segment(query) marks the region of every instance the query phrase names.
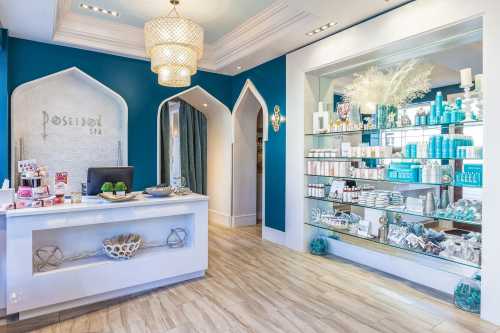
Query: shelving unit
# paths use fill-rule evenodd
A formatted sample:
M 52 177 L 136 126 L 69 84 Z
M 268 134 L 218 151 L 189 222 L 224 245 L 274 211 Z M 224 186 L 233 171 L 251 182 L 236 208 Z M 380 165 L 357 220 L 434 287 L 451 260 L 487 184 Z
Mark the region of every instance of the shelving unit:
M 351 177 L 335 176 L 331 176 L 311 174 L 305 174 L 305 176 L 312 177 L 319 177 L 335 179 L 342 179 L 359 181 L 370 182 L 377 182 L 393 184 L 397 184 L 404 185 L 402 184 L 418 185 L 441 186 L 445 187 L 450 186 L 448 187 L 465 188 L 481 188 L 481 186 L 461 185 L 456 185 L 453 183 L 445 184 L 447 183 L 424 183 L 418 182 L 394 181 L 382 179 L 373 179 L 361 178 Z
M 418 125 L 406 126 L 387 128 L 367 128 L 350 130 L 342 131 L 331 131 L 319 133 L 306 133 L 305 136 L 334 136 L 341 135 L 356 134 L 382 131 L 402 131 L 415 130 L 435 129 L 439 129 L 444 127 L 455 126 L 483 126 L 483 120 L 468 120 L 470 121 L 465 121 L 449 123 L 445 123 L 429 125 Z
M 465 260 L 459 257 L 450 256 L 444 252 L 437 253 L 429 252 L 421 248 L 402 246 L 393 242 L 388 239 L 390 225 L 397 225 L 402 221 L 394 221 L 395 214 L 401 215 L 406 220 L 402 225 L 418 224 L 425 225 L 437 232 L 443 231 L 452 232 L 452 228 L 459 231 L 481 233 L 481 220 L 463 220 L 441 215 L 438 211 L 431 213 L 422 213 L 405 209 L 405 205 L 378 207 L 364 204 L 333 199 L 326 192 L 324 197 L 312 196 L 305 194 L 304 199 L 313 203 L 305 207 L 331 207 L 339 211 L 362 214 L 369 210 L 384 213 L 388 218 L 384 237 L 366 237 L 352 231 L 348 228 L 338 228 L 331 225 L 314 220 L 312 216 L 306 217 L 305 225 L 313 229 L 333 232 L 336 238 L 349 237 L 356 238 L 360 242 L 376 243 L 380 246 L 385 246 L 443 260 L 449 263 L 477 269 L 481 267 L 480 258 L 477 262 Z M 320 156 L 308 154 L 307 149 L 321 149 L 330 148 L 339 142 L 360 140 L 357 136 L 375 136 L 378 140 L 387 133 L 393 133 L 401 135 L 401 142 L 405 142 L 407 131 L 412 131 L 420 137 L 420 141 L 424 141 L 432 135 L 451 134 L 462 134 L 465 128 L 483 126 L 483 122 L 479 120 L 472 120 L 453 123 L 389 128 L 380 128 L 358 129 L 342 131 L 332 131 L 320 133 L 306 133 L 306 152 L 303 162 L 314 161 L 344 162 L 356 167 L 360 162 L 366 162 L 378 165 L 386 165 L 396 162 L 430 162 L 453 166 L 453 181 L 457 171 L 462 170 L 464 163 L 482 163 L 482 158 L 435 157 L 429 158 L 425 157 L 409 158 L 403 156 L 402 152 L 389 157 L 370 156 Z M 401 180 L 401 181 L 389 180 L 386 174 L 378 179 L 353 177 L 354 176 L 330 175 L 305 173 L 306 184 L 313 183 L 328 185 L 333 181 L 342 180 L 365 184 L 374 184 L 376 190 L 392 191 L 401 185 L 406 185 L 404 191 L 435 191 L 441 189 L 449 189 L 451 196 L 451 202 L 460 197 L 465 189 L 479 189 L 483 186 L 459 184 L 454 181 L 447 183 L 431 183 Z M 473 248 L 479 252 L 480 257 L 480 249 Z
M 480 269 L 480 265 L 477 265 L 455 258 L 438 256 L 431 253 L 419 251 L 414 249 L 400 246 L 387 242 L 381 241 L 375 238 L 365 237 L 351 233 L 347 230 L 338 229 L 324 224 L 311 222 L 304 223 L 309 226 L 340 234 L 345 236 L 352 237 L 365 241 L 371 242 L 385 246 L 391 247 L 397 249 L 406 251 L 431 257 L 436 258 L 442 259 L 452 263 L 458 264 L 477 269 Z
M 362 205 L 358 203 L 350 202 L 346 202 L 324 198 L 320 198 L 316 197 L 306 196 L 305 199 L 324 201 L 333 203 L 339 205 L 347 205 L 355 207 L 371 209 L 379 210 L 389 212 L 415 216 L 420 217 L 428 218 L 437 220 L 441 220 L 453 222 L 474 226 L 481 226 L 481 221 L 469 221 L 452 218 L 446 217 L 436 214 L 429 214 L 421 213 L 404 209 L 400 209 L 395 207 L 388 206 L 384 208 L 374 207 L 375 206 Z

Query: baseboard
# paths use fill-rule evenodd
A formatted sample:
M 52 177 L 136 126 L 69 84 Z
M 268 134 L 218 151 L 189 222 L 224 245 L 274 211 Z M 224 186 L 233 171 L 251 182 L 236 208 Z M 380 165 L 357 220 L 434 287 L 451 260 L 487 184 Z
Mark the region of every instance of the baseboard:
M 212 223 L 225 226 L 227 227 L 231 227 L 232 226 L 231 219 L 231 215 L 227 214 L 211 209 L 208 210 L 208 215 L 209 223 Z
M 271 228 L 264 226 L 263 225 L 262 232 L 262 238 L 265 240 L 281 245 L 285 245 L 286 236 L 285 232 Z
M 232 218 L 232 226 L 234 227 L 238 227 L 256 225 L 257 219 L 257 218 L 256 214 L 246 214 L 248 215 L 244 215 L 234 216 Z
M 205 275 L 205 271 L 199 271 L 190 273 L 175 277 L 161 280 L 141 285 L 123 289 L 110 292 L 98 295 L 87 297 L 80 299 L 57 304 L 32 310 L 24 311 L 19 313 L 19 320 L 24 320 L 45 315 L 51 314 L 62 311 L 79 307 L 86 306 L 96 303 L 137 293 L 158 288 L 185 281 L 202 277 Z

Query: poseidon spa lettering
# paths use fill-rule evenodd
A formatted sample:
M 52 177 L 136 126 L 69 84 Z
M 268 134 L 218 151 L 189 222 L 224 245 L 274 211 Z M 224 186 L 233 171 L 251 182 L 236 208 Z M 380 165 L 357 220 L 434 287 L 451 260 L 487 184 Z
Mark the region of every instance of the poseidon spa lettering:
M 44 139 L 48 136 L 48 128 L 53 126 L 63 128 L 71 128 L 73 129 L 80 128 L 88 130 L 89 135 L 102 135 L 102 119 L 101 115 L 94 117 L 80 117 L 70 116 L 58 114 L 51 114 L 46 111 L 42 111 L 43 123 L 43 133 L 42 135 Z

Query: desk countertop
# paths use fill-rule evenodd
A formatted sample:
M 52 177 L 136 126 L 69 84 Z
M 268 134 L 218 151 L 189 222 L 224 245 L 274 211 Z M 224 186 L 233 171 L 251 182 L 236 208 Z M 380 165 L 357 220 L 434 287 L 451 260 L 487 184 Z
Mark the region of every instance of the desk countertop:
M 183 203 L 205 201 L 209 200 L 207 196 L 196 194 L 192 194 L 184 196 L 176 196 L 164 198 L 155 198 L 145 195 L 143 200 L 139 199 L 126 202 L 111 203 L 99 198 L 93 197 L 84 198 L 83 203 L 79 204 L 65 204 L 39 208 L 28 208 L 4 211 L 0 210 L 0 215 L 6 215 L 7 217 L 15 217 L 37 215 L 42 215 L 85 211 L 124 208 L 131 207 L 137 207 Z

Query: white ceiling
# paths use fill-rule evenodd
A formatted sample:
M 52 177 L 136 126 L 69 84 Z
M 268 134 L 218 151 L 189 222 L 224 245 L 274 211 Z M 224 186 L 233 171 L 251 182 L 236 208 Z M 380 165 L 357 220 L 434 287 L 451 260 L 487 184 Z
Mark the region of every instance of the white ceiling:
M 182 0 L 178 10 L 181 14 L 194 20 L 204 27 L 206 38 L 206 50 L 200 65 L 201 69 L 232 75 L 255 66 L 377 14 L 410 1 L 406 0 L 261 0 Z M 167 14 L 170 7 L 169 0 L 0 0 L 0 20 L 12 36 L 46 42 L 71 46 L 130 57 L 145 59 L 144 40 L 142 29 L 144 22 L 153 17 Z M 116 18 L 99 13 L 93 13 L 80 8 L 81 2 L 120 12 L 120 16 Z M 332 29 L 308 37 L 306 33 L 329 22 L 339 22 Z
M 205 39 L 209 44 L 215 42 L 224 35 L 228 33 L 245 21 L 270 5 L 275 0 L 220 0 L 216 1 L 204 0 L 181 0 L 177 8 L 179 13 L 188 17 L 203 26 L 205 30 Z M 172 7 L 168 0 L 137 0 L 133 1 L 113 0 L 72 0 L 71 10 L 84 15 L 88 15 L 142 28 L 145 22 L 155 17 L 159 16 L 168 15 Z M 91 11 L 80 7 L 81 3 L 86 3 L 94 5 L 104 9 L 113 10 L 119 13 L 118 18 L 113 16 Z

